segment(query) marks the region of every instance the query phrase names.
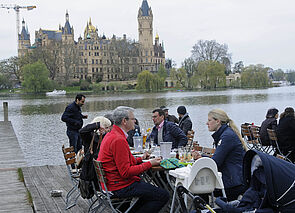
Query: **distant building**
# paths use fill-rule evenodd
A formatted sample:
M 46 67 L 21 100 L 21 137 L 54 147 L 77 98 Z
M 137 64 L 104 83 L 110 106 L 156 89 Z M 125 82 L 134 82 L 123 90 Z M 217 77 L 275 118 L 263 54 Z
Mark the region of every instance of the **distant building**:
M 234 73 L 232 74 L 233 73 L 229 74 L 230 75 L 226 76 L 226 86 L 230 86 L 234 84 L 239 82 L 241 79 L 241 74 L 239 73 Z
M 44 48 L 49 50 L 54 54 L 58 55 L 57 66 L 53 79 L 60 82 L 71 81 L 78 81 L 81 79 L 89 79 L 93 82 L 98 81 L 108 82 L 113 81 L 126 81 L 136 79 L 138 73 L 144 70 L 150 70 L 153 74 L 157 72 L 160 64 L 165 65 L 165 52 L 163 44 L 160 43 L 158 33 L 153 42 L 153 16 L 151 8 L 148 4 L 147 0 L 143 0 L 138 12 L 138 28 L 139 42 L 127 40 L 125 33 L 121 39 L 114 35 L 109 39 L 105 35 L 99 36 L 97 28 L 93 26 L 91 19 L 87 22 L 82 39 L 81 35 L 76 42 L 74 39 L 74 28 L 70 25 L 68 12 L 66 12 L 66 21 L 64 27 L 59 26 L 59 30 L 46 30 L 40 29 L 35 32 L 35 44 L 31 47 L 28 31 L 23 27 L 22 33 L 19 36 L 19 56 L 23 56 L 28 52 L 30 48 Z

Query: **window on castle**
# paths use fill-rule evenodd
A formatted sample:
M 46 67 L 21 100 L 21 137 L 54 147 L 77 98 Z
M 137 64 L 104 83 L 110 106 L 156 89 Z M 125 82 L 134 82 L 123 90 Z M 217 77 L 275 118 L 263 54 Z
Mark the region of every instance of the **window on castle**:
M 94 64 L 94 59 L 92 59 L 92 64 Z
M 96 64 L 98 64 L 98 59 L 96 59 Z
M 148 59 L 146 57 L 146 63 L 148 63 Z
M 104 52 L 104 56 L 106 56 L 106 52 Z
M 98 68 L 96 68 L 96 72 L 98 72 Z
M 94 72 L 94 68 L 92 68 L 92 72 Z
M 145 56 L 148 56 L 148 51 L 146 51 L 145 54 Z
M 91 56 L 91 52 L 89 52 L 89 56 Z
M 153 52 L 151 50 L 151 56 L 153 56 Z
M 104 71 L 102 70 L 104 69 L 100 68 L 100 72 Z
M 82 73 L 83 72 L 83 68 L 80 68 L 80 72 Z
M 152 60 L 151 58 L 151 62 L 152 64 Z
M 102 64 L 102 60 L 100 60 L 100 64 Z
M 84 63 L 87 64 L 87 59 L 84 59 Z

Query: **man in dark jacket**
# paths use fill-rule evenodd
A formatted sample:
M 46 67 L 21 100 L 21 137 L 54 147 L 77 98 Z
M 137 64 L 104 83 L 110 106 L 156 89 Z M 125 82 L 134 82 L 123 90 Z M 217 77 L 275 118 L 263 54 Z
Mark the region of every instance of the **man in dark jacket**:
M 81 94 L 78 94 L 75 99 L 75 101 L 67 106 L 61 118 L 62 121 L 66 122 L 67 128 L 67 132 L 66 132 L 69 139 L 70 146 L 74 147 L 75 154 L 76 153 L 82 148 L 82 143 L 79 132 L 83 125 L 83 119 L 87 119 L 89 115 L 82 115 L 81 111 L 81 107 L 84 105 L 85 101 L 85 96 Z
M 180 128 L 184 133 L 186 136 L 187 134 L 189 133 L 187 132 L 192 130 L 192 123 L 190 118 L 186 110 L 185 106 L 180 106 L 177 108 L 177 112 L 179 116 L 179 126 Z
M 172 142 L 172 150 L 173 148 L 177 148 L 180 146 L 186 146 L 186 145 L 188 141 L 186 136 L 180 128 L 175 124 L 171 122 L 165 120 L 165 114 L 163 110 L 159 109 L 154 109 L 152 118 L 155 125 L 153 128 L 152 132 L 148 140 L 150 140 L 150 138 L 153 138 L 155 144 L 160 145 L 160 142 Z
M 259 131 L 260 137 L 262 144 L 262 145 L 267 146 L 271 145 L 271 144 L 267 131 L 267 129 L 271 129 L 276 130 L 277 126 L 278 110 L 279 109 L 273 108 L 272 108 L 267 111 L 266 118 L 262 123 Z
M 179 120 L 175 117 L 177 116 L 172 115 L 171 116 L 168 112 L 169 109 L 164 106 L 161 106 L 160 109 L 162 109 L 164 111 L 165 115 L 165 120 L 168 121 L 178 124 L 179 122 Z

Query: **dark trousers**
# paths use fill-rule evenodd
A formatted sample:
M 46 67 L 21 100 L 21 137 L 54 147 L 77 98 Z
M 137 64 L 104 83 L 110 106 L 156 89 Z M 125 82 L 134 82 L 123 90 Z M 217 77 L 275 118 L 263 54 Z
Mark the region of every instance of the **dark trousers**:
M 114 195 L 120 198 L 129 197 L 139 197 L 138 201 L 133 208 L 131 212 L 150 213 L 155 213 L 160 211 L 164 205 L 168 202 L 169 198 L 169 193 L 165 190 L 161 188 L 157 187 L 145 182 L 141 181 L 139 182 L 135 182 L 129 186 L 119 190 L 115 191 L 113 191 Z
M 67 129 L 67 132 L 66 132 L 69 139 L 70 146 L 73 146 L 74 148 L 75 153 L 77 153 L 82 147 L 82 140 L 81 140 L 79 132 L 77 131 Z

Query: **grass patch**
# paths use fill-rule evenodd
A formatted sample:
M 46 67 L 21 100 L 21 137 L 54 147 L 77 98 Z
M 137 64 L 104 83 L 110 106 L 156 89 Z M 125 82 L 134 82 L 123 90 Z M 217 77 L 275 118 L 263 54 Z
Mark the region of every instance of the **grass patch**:
M 26 190 L 26 196 L 27 200 L 31 207 L 32 206 L 33 208 L 33 199 L 31 194 L 29 190 L 27 188 Z
M 23 172 L 21 168 L 18 168 L 17 170 L 18 176 L 18 180 L 22 182 L 24 182 L 24 177 Z

